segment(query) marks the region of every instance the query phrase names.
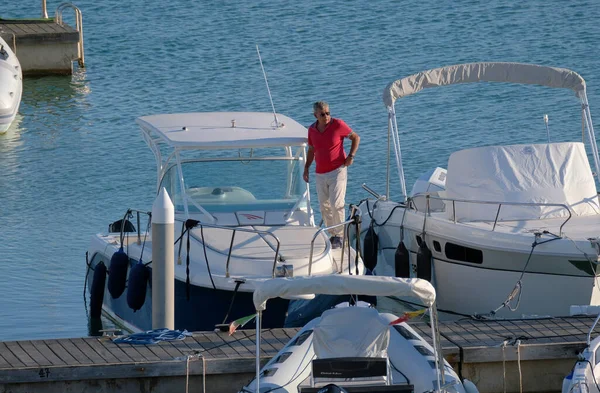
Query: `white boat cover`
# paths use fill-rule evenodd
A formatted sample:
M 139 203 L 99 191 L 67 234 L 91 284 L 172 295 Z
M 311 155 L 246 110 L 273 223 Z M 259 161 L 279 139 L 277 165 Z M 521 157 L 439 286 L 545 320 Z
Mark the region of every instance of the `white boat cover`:
M 348 294 L 382 296 L 408 296 L 415 297 L 421 300 L 429 308 L 435 301 L 435 289 L 428 281 L 420 279 L 406 279 L 393 277 L 344 275 L 327 275 L 325 276 L 314 276 L 290 278 L 273 278 L 257 284 L 253 295 L 253 299 L 256 310 L 265 310 L 267 300 L 275 297 L 290 298 L 310 294 L 320 294 L 341 295 Z
M 231 149 L 261 147 L 301 146 L 307 143 L 307 129 L 296 121 L 284 115 L 277 114 L 277 119 L 282 126 L 276 127 L 273 113 L 243 112 L 207 112 L 201 113 L 163 114 L 140 117 L 136 121 L 143 131 L 151 135 L 159 136 L 167 144 L 172 147 L 182 149 Z
M 567 143 L 534 144 L 481 147 L 454 152 L 449 159 L 446 183 L 446 198 L 457 199 L 502 202 L 547 203 L 568 205 L 573 215 L 583 216 L 600 214 L 600 210 L 595 183 L 583 143 L 565 142 Z M 570 214 L 562 207 L 550 206 L 525 206 L 503 205 L 497 220 L 520 220 L 559 217 L 565 217 Z M 498 205 L 456 202 L 456 218 L 460 221 L 495 221 Z M 452 203 L 446 201 L 446 216 L 452 220 Z
M 384 320 L 376 309 L 363 307 L 344 307 L 331 309 L 324 312 L 318 324 L 313 330 L 313 348 L 317 358 L 323 359 L 328 358 L 353 357 L 386 357 L 389 343 L 389 323 Z
M 392 107 L 397 99 L 416 93 L 425 88 L 436 87 L 454 84 L 484 81 L 489 82 L 502 82 L 540 85 L 557 88 L 567 88 L 573 90 L 580 99 L 585 92 L 586 86 L 584 79 L 576 72 L 566 69 L 530 64 L 503 62 L 481 62 L 453 65 L 424 71 L 392 82 L 384 89 L 383 100 L 386 107 Z

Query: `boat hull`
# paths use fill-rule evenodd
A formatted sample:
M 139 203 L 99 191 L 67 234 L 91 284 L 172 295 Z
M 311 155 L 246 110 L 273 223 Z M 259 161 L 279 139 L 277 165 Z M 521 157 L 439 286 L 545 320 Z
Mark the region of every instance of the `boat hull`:
M 423 215 L 409 211 L 404 219 L 405 209 L 392 202 L 380 202 L 372 215 L 378 223 L 383 222 L 394 211 L 384 226 L 375 226 L 379 237 L 379 260 L 376 270 L 377 275 L 395 276 L 395 251 L 400 239 L 400 224 L 404 226 L 403 238 L 410 255 L 410 277 L 417 277 L 419 242 L 424 240 L 432 254 L 432 281 L 439 296 L 438 305 L 441 316 L 447 319 L 455 315 L 492 315 L 505 318 L 519 318 L 531 316 L 567 316 L 571 305 L 600 304 L 600 293 L 595 283 L 595 272 L 581 250 L 595 257 L 595 253 L 587 239 L 558 239 L 542 244 L 536 245 L 531 253 L 535 237 L 534 233 L 502 233 L 455 224 L 451 221 L 427 217 L 425 236 L 423 236 Z M 455 250 L 474 250 L 481 255 L 464 253 L 460 260 L 449 258 L 447 244 L 453 245 Z M 520 282 L 520 294 L 517 289 L 506 307 L 501 307 L 518 284 Z M 369 225 L 370 216 L 366 212 L 366 205 L 363 204 L 365 227 Z M 540 241 L 549 240 L 551 236 L 545 235 Z
M 0 52 L 0 133 L 5 133 L 8 129 L 14 120 L 18 111 L 20 105 L 22 93 L 22 71 L 18 59 L 4 40 L 0 36 L 0 47 L 2 47 L 2 52 Z
M 186 283 L 175 278 L 175 300 L 174 319 L 175 329 L 193 331 L 214 331 L 215 326 L 224 322 L 228 323 L 239 318 L 254 314 L 255 310 L 252 299 L 253 293 L 238 291 L 232 305 L 233 291 L 190 285 L 189 290 L 190 297 L 188 301 Z M 137 331 L 144 331 L 152 329 L 152 288 L 151 278 L 147 286 L 146 299 L 141 309 L 134 311 L 127 305 L 127 290 L 117 298 L 112 298 L 107 285 L 104 289 L 103 302 L 103 310 L 118 324 L 130 330 Z M 268 310 L 264 312 L 262 325 L 266 328 L 283 327 L 289 300 L 277 298 L 270 300 Z M 92 259 L 91 266 L 92 270 L 102 261 L 106 266 L 110 265 L 110 257 L 98 253 Z M 88 288 L 92 289 L 93 271 L 91 271 L 87 280 Z M 254 323 L 248 323 L 245 328 L 254 328 Z M 134 265 L 131 259 L 130 268 Z M 230 305 L 231 309 L 227 315 Z

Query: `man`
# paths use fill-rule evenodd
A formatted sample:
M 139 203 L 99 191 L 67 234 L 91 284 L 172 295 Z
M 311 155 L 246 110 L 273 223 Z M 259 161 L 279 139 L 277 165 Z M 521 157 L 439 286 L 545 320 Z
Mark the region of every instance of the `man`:
M 342 223 L 345 217 L 345 198 L 347 179 L 347 167 L 352 165 L 359 144 L 360 138 L 344 121 L 331 117 L 328 103 L 321 100 L 313 104 L 313 111 L 316 121 L 308 129 L 308 152 L 303 177 L 305 181 L 309 182 L 309 169 L 313 161 L 316 160 L 316 184 L 321 213 L 327 227 Z M 340 248 L 342 244 L 343 225 L 330 230 L 332 248 Z M 350 153 L 346 156 L 343 144 L 344 138 L 351 139 Z

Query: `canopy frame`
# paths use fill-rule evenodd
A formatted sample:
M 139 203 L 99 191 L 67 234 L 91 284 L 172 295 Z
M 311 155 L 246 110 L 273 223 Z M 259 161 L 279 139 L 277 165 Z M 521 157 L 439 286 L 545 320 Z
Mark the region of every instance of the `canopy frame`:
M 478 63 L 468 63 L 449 66 L 424 71 L 395 81 L 387 85 L 383 94 L 383 99 L 388 111 L 388 139 L 388 143 L 393 145 L 403 201 L 406 202 L 408 197 L 402 160 L 400 138 L 395 105 L 396 100 L 416 93 L 426 88 L 438 87 L 456 84 L 482 82 L 499 82 L 540 85 L 555 88 L 565 88 L 574 91 L 580 101 L 582 113 L 582 121 L 585 125 L 592 155 L 594 159 L 596 177 L 600 182 L 600 160 L 586 92 L 586 84 L 583 78 L 575 72 L 568 69 L 521 63 L 493 62 L 482 62 Z M 390 176 L 390 164 L 388 164 L 387 179 L 387 190 L 389 190 Z M 388 158 L 390 152 L 388 147 Z

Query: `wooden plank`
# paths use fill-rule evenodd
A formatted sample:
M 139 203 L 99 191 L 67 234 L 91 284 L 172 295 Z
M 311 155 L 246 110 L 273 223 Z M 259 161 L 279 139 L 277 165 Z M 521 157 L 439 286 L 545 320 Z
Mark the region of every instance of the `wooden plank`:
M 6 343 L 0 342 L 0 353 L 2 354 L 3 358 L 7 360 L 7 361 L 11 367 L 23 367 L 26 365 L 18 359 L 10 350 L 7 346 Z
M 135 362 L 135 359 L 133 359 L 124 351 L 120 347 L 113 343 L 110 339 L 106 337 L 96 339 L 98 340 L 98 344 L 103 346 L 103 348 L 109 352 L 116 358 L 121 362 Z
M 138 345 L 130 344 L 132 348 L 138 352 L 139 354 L 143 356 L 146 362 L 150 361 L 151 362 L 161 361 L 159 360 L 161 359 L 144 345 Z
M 3 351 L 1 346 L 0 348 L 0 369 L 8 368 L 12 368 L 12 364 L 6 359 L 1 355 L 3 355 Z M 8 350 L 5 351 L 8 352 Z
M 520 360 L 525 361 L 538 360 L 577 359 L 577 354 L 585 347 L 585 343 L 572 343 L 568 344 L 562 343 L 554 344 L 524 344 L 519 347 Z M 517 346 L 510 345 L 505 348 L 503 355 L 501 347 L 472 347 L 463 349 L 463 359 L 464 363 L 478 363 L 503 362 L 503 356 L 506 361 L 517 361 L 518 356 L 517 351 Z
M 97 338 L 91 337 L 93 338 L 87 338 L 83 340 L 97 353 L 103 358 L 105 362 L 112 363 L 120 363 L 120 360 L 116 357 L 101 344 Z
M 7 342 L 5 343 L 9 351 L 21 362 L 26 366 L 31 367 L 35 367 L 39 365 L 21 348 L 21 346 L 15 341 L 12 342 Z
M 247 339 L 246 335 L 243 333 L 239 335 L 240 336 L 235 338 L 231 336 L 227 333 L 215 333 L 215 335 L 228 344 L 228 346 L 238 353 L 240 357 L 254 357 L 254 351 L 250 350 L 244 345 L 243 346 L 242 341 L 246 341 Z
M 203 354 L 204 356 L 209 355 L 214 358 L 227 358 L 227 355 L 210 340 L 203 332 L 199 334 L 194 334 L 192 337 L 197 344 L 204 348 Z
M 219 346 L 218 347 L 226 357 L 231 359 L 238 358 L 239 354 L 225 342 L 219 337 L 216 334 L 212 333 L 205 333 L 206 337 L 213 343 L 215 347 Z
M 26 24 L 18 24 L 14 26 L 17 27 L 26 34 L 32 34 L 36 33 L 35 30 L 34 30 Z
M 136 362 L 145 362 L 146 358 L 135 349 L 132 344 L 117 344 L 113 342 L 111 344 L 116 346 L 126 354 L 131 359 Z M 108 342 L 106 345 L 109 346 Z
M 160 346 L 157 344 L 149 344 L 144 346 L 161 360 L 172 360 L 175 358 L 172 356 Z
M 94 362 L 82 352 L 68 339 L 59 340 L 60 345 L 70 354 L 81 364 L 89 364 Z
M 69 365 L 73 365 L 78 364 L 78 361 L 62 347 L 58 341 L 54 340 L 44 340 L 44 342 L 57 357 L 62 360 L 65 364 Z
M 44 342 L 43 340 L 37 340 L 31 342 L 34 347 L 49 361 L 51 366 L 62 365 L 66 365 L 66 363 L 58 357 L 54 353 Z
M 273 356 L 277 354 L 279 350 L 277 345 L 278 341 L 269 330 L 263 330 L 261 334 L 261 354 L 263 353 L 268 356 Z
M 107 362 L 92 348 L 81 338 L 72 338 L 70 340 L 76 348 L 77 348 L 89 358 L 93 363 L 98 364 L 102 364 Z
M 187 355 L 180 351 L 180 346 L 175 345 L 177 344 L 181 344 L 186 345 L 182 342 L 185 340 L 173 340 L 175 341 L 163 342 L 158 343 L 159 347 L 165 351 L 167 352 L 171 359 L 175 359 L 184 357 Z

